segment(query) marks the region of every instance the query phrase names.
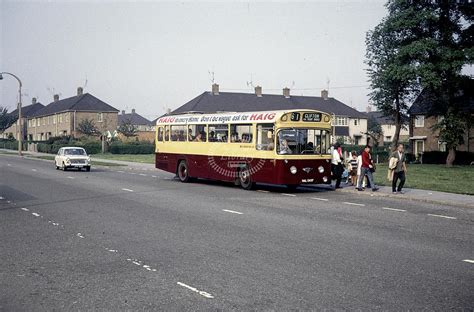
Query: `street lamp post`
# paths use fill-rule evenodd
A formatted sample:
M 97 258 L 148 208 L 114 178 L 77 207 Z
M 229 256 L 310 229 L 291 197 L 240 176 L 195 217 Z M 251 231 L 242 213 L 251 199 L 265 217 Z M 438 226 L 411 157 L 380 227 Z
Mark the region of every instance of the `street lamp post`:
M 22 119 L 22 93 L 21 91 L 22 87 L 22 83 L 20 79 L 15 75 L 11 73 L 7 72 L 0 72 L 0 80 L 4 79 L 3 78 L 3 75 L 9 75 L 13 77 L 18 81 L 19 85 L 19 89 L 18 94 L 19 98 L 18 109 L 18 125 L 19 129 L 18 142 L 18 150 L 19 156 L 22 156 L 22 140 L 23 136 Z

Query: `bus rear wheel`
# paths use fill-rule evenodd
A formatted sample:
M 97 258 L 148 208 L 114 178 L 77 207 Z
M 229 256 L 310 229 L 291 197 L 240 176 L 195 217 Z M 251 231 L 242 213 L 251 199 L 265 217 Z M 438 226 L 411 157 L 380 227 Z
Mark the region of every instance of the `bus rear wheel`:
M 254 186 L 256 184 L 252 181 L 249 168 L 247 167 L 243 167 L 239 172 L 239 181 L 242 188 L 246 190 L 252 190 Z
M 189 182 L 190 180 L 188 168 L 188 166 L 185 160 L 181 160 L 178 166 L 177 173 L 179 180 L 184 183 Z

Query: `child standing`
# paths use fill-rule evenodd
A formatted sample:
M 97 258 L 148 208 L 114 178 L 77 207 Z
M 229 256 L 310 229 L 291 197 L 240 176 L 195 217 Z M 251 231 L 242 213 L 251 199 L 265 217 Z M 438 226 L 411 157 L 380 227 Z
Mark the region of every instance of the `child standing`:
M 357 185 L 358 167 L 358 162 L 357 155 L 355 151 L 352 151 L 351 155 L 351 159 L 349 161 L 350 171 L 349 169 L 349 174 L 351 178 L 351 185 L 353 186 Z

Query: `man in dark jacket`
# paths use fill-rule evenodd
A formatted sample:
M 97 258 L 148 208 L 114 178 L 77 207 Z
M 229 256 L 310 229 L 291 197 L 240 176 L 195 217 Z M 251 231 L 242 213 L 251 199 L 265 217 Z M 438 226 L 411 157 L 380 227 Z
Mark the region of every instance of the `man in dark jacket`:
M 396 151 L 392 153 L 391 157 L 396 158 L 397 160 L 397 164 L 394 170 L 393 178 L 392 183 L 392 192 L 394 193 L 398 193 L 396 192 L 403 194 L 402 188 L 403 188 L 406 178 L 405 179 L 406 167 L 406 157 L 404 151 L 404 146 L 403 144 L 399 144 Z M 400 180 L 400 182 L 397 189 L 397 181 Z

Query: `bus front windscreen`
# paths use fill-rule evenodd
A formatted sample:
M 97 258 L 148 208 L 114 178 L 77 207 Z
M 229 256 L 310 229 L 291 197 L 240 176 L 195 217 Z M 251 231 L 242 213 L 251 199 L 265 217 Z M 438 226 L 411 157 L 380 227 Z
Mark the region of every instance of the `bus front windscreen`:
M 330 132 L 326 130 L 307 128 L 291 128 L 287 129 L 282 129 L 278 132 L 277 143 L 277 150 L 278 154 L 315 154 L 320 155 L 329 153 Z

